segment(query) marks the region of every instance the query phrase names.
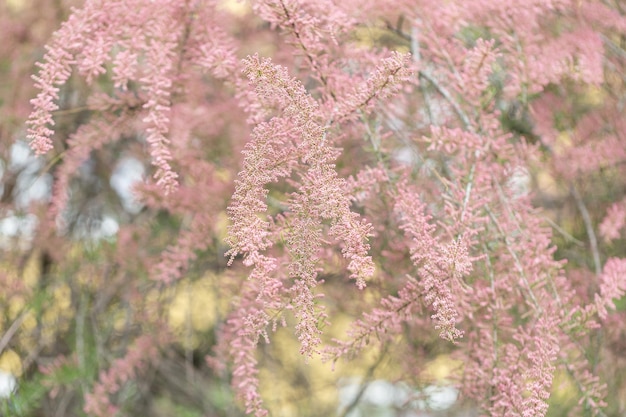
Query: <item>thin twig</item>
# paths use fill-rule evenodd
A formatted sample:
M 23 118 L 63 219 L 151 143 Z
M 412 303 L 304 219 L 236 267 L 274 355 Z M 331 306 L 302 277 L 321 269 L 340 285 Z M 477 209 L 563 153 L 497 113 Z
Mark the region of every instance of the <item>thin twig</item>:
M 322 72 L 311 53 L 305 44 L 296 25 L 296 20 L 292 19 L 291 15 L 284 2 L 281 0 L 280 3 L 286 18 L 286 22 L 289 22 L 288 25 L 292 30 L 297 40 L 312 68 L 317 72 L 324 87 L 328 89 L 329 94 L 334 101 L 338 100 L 333 90 L 329 88 L 329 84 L 328 79 Z
M 600 38 L 602 39 L 604 44 L 606 45 L 623 59 L 626 58 L 626 51 L 619 46 L 613 41 L 604 35 L 600 33 Z
M 24 309 L 17 318 L 16 318 L 0 340 L 0 353 L 2 353 L 19 328 L 26 318 L 27 314 L 29 313 L 29 309 Z
M 411 32 L 411 51 L 414 62 L 417 67 L 419 67 L 421 59 L 421 51 L 419 41 L 419 33 L 417 25 L 413 25 Z M 429 93 L 426 88 L 425 83 L 421 82 L 423 77 L 418 73 L 420 77 L 419 87 L 421 92 L 424 98 L 424 102 L 427 115 L 429 119 L 430 124 L 434 124 L 434 119 L 432 109 L 431 101 L 429 95 Z
M 194 328 L 193 327 L 193 318 L 192 316 L 194 300 L 192 293 L 192 281 L 187 281 L 185 290 L 187 301 L 187 308 L 185 316 L 185 345 L 184 349 L 185 355 L 185 371 L 187 382 L 192 385 L 195 383 L 193 369 L 193 353 L 192 340 Z
M 371 377 L 377 368 L 381 363 L 386 354 L 387 348 L 386 344 L 382 350 L 380 355 L 376 362 L 369 367 L 361 385 L 359 391 L 352 401 L 343 410 L 340 417 L 345 417 L 349 415 L 352 410 L 356 407 L 364 394 L 366 390 L 369 385 Z
M 585 394 L 587 391 L 583 385 L 576 376 L 574 369 L 569 363 L 563 362 L 566 370 L 569 375 L 575 382 L 578 389 L 581 394 Z M 581 401 L 583 401 L 587 407 L 595 408 L 596 415 L 600 417 L 607 417 L 607 415 L 601 410 L 597 404 L 589 406 L 589 400 L 584 397 Z
M 67 109 L 61 109 L 50 112 L 55 116 L 62 116 L 74 114 L 86 111 L 93 110 L 88 106 L 78 106 L 80 107 L 76 107 Z
M 493 360 L 494 368 L 491 375 L 493 376 L 499 360 L 498 349 L 497 350 L 498 342 L 498 309 L 493 308 L 492 319 L 493 357 L 494 356 Z M 496 298 L 497 296 L 495 282 L 495 275 L 489 254 L 489 250 L 483 241 L 482 246 L 485 257 L 485 262 L 489 274 L 490 286 L 494 299 L 496 302 L 496 307 L 498 304 Z M 489 388 L 489 398 L 491 398 L 493 394 L 493 387 L 490 383 Z
M 514 261 L 516 267 L 523 281 L 532 302 L 536 310 L 541 314 L 543 313 L 543 309 L 535 296 L 529 281 L 528 280 L 525 272 L 521 262 L 515 251 L 510 246 L 508 237 L 500 225 L 497 219 L 491 209 L 487 206 L 485 206 L 485 210 L 486 210 L 493 223 L 496 227 L 502 238 L 509 253 L 512 257 Z
M 579 246 L 584 246 L 584 242 L 581 241 L 577 239 L 566 231 L 555 222 L 547 216 L 543 216 L 543 218 L 547 223 L 561 234 L 567 240 Z
M 502 187 L 499 182 L 495 177 L 494 181 L 497 187 L 498 193 L 501 202 L 505 207 L 510 218 L 516 225 L 517 229 L 520 233 L 528 235 L 528 232 L 523 228 L 504 194 Z M 547 279 L 549 282 L 551 289 L 559 307 L 562 307 L 562 303 L 561 299 L 551 275 L 549 273 Z
M 425 79 L 432 84 L 435 88 L 444 98 L 450 104 L 457 115 L 461 120 L 466 128 L 470 128 L 471 123 L 468 117 L 445 87 L 442 86 L 434 77 L 424 70 L 418 71 L 419 76 Z
M 476 163 L 475 162 L 471 165 L 468 182 L 466 186 L 465 194 L 463 204 L 462 210 L 460 218 L 460 221 L 463 222 L 466 213 L 467 207 L 469 202 L 474 181 Z
M 594 265 L 596 275 L 600 276 L 602 272 L 602 269 L 598 247 L 597 238 L 593 226 L 589 212 L 587 209 L 581 196 L 573 184 L 570 187 L 571 196 L 573 196 L 578 208 L 581 213 L 586 230 L 589 239 Z

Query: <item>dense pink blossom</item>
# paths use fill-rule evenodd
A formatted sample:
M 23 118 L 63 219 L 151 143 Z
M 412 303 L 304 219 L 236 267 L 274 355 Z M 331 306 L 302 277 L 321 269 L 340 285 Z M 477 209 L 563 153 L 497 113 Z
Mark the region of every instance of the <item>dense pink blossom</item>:
M 263 394 L 273 378 L 284 378 L 285 366 L 277 341 L 292 340 L 297 364 L 321 357 L 331 362 L 350 361 L 349 372 L 356 372 L 375 353 L 379 361 L 365 372 L 362 396 L 369 377 L 391 376 L 414 392 L 430 382 L 455 384 L 460 394 L 453 410 L 477 415 L 539 417 L 547 415 L 555 380 L 565 380 L 581 403 L 567 406 L 571 415 L 626 411 L 614 400 L 623 384 L 610 370 L 623 345 L 624 249 L 626 154 L 623 117 L 626 19 L 617 6 L 597 0 L 444 1 L 256 0 L 242 3 L 211 0 L 85 0 L 81 7 L 46 14 L 68 17 L 44 48 L 38 44 L 22 54 L 0 44 L 0 76 L 8 66 L 21 77 L 34 71 L 26 62 L 40 56 L 33 87 L 0 85 L 0 137 L 2 256 L 2 304 L 7 305 L 0 351 L 11 348 L 22 354 L 27 379 L 33 362 L 71 350 L 72 361 L 57 360 L 41 368 L 55 415 L 74 402 L 89 415 L 102 416 L 144 411 L 142 406 L 201 394 L 202 415 L 232 414 L 236 406 L 258 417 L 283 413 L 283 409 Z M 198 299 L 186 306 L 184 338 L 173 337 L 166 319 L 182 313 L 171 308 L 180 285 L 209 287 L 211 302 L 200 301 L 208 323 L 195 329 Z M 0 30 L 9 45 L 43 40 L 38 20 L 10 22 L 19 5 L 0 5 Z M 444 381 L 428 381 L 424 371 L 439 353 L 464 363 Z M 71 305 L 51 337 L 40 296 L 53 293 L 51 304 Z M 113 180 L 122 159 L 137 165 L 136 181 L 121 193 Z M 24 164 L 10 144 L 25 135 L 38 159 Z M 54 178 L 52 187 L 30 202 L 25 191 L 38 177 Z M 76 387 L 56 378 L 59 365 L 76 368 Z M 311 392 L 314 381 L 303 372 L 287 382 Z M 33 96 L 27 132 L 20 131 L 27 107 L 26 94 Z M 414 401 L 407 401 L 397 413 L 413 413 Z M 143 178 L 143 169 L 152 166 L 152 180 Z M 228 407 L 206 395 L 203 384 Z M 135 380 L 141 400 L 132 397 Z M 19 234 L 32 227 L 27 240 Z
M 626 201 L 622 200 L 623 201 L 615 203 L 608 208 L 606 215 L 599 227 L 600 234 L 607 242 L 618 238 L 620 235 L 623 228 L 626 223 Z
M 626 263 L 623 259 L 611 258 L 606 263 L 601 278 L 599 292 L 596 296 L 595 302 L 598 309 L 598 313 L 601 318 L 607 318 L 607 307 L 614 307 L 613 300 L 622 298 L 626 291 Z
M 176 82 L 173 78 L 178 48 L 185 31 L 183 27 L 187 22 L 179 17 L 188 12 L 178 2 L 165 0 L 157 2 L 139 0 L 130 4 L 126 2 L 106 2 L 88 1 L 82 9 L 76 11 L 55 35 L 53 43 L 49 45 L 39 75 L 35 76 L 36 86 L 41 91 L 32 102 L 34 110 L 30 117 L 29 139 L 36 154 L 44 154 L 52 149 L 52 127 L 55 123 L 51 113 L 58 110 L 59 88 L 70 76 L 73 68 L 91 84 L 97 77 L 105 72 L 105 63 L 113 56 L 113 77 L 116 87 L 125 90 L 130 80 L 138 82 L 142 88 L 146 138 L 156 171 L 154 175 L 158 185 L 168 194 L 176 188 L 178 175 L 171 165 L 172 159 L 169 134 L 171 95 Z M 223 39 L 218 45 L 212 37 L 197 32 L 195 25 L 191 39 L 195 42 L 189 49 L 197 64 L 223 76 L 234 68 L 232 48 L 219 30 L 215 30 L 216 37 Z M 156 15 L 148 11 L 155 7 L 161 9 L 163 13 Z

